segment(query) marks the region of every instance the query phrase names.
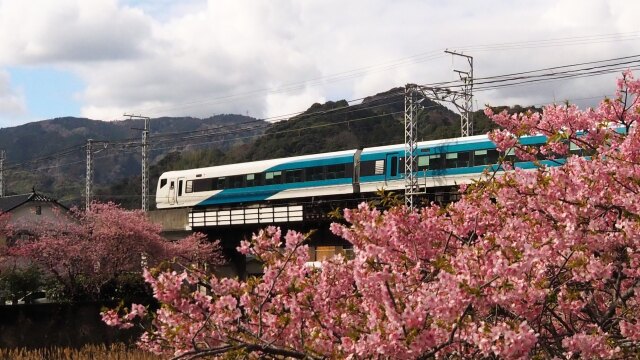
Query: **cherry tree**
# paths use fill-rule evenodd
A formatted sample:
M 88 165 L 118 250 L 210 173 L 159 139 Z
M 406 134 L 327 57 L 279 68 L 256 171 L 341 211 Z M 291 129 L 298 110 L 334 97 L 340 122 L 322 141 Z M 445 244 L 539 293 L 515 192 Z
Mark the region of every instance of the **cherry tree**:
M 94 203 L 88 212 L 77 210 L 72 210 L 73 221 L 51 221 L 37 228 L 34 241 L 21 242 L 6 250 L 9 255 L 27 260 L 40 267 L 47 273 L 52 275 L 62 286 L 67 297 L 75 299 L 81 296 L 97 297 L 103 286 L 123 274 L 142 271 L 142 261 L 153 267 L 165 260 L 175 259 L 184 263 L 211 262 L 218 265 L 222 260 L 218 244 L 209 242 L 203 234 L 193 234 L 182 240 L 174 243 L 161 238 L 161 227 L 150 222 L 141 210 L 125 210 L 112 203 Z
M 381 211 L 366 204 L 343 212 L 348 225 L 332 224 L 332 231 L 353 244 L 355 257 L 349 260 L 339 255 L 322 262 L 319 267 L 310 266 L 305 234 L 290 232 L 284 235 L 276 228 L 266 228 L 237 249 L 244 254 L 253 255 L 264 263 L 264 276 L 245 280 L 213 277 L 196 271 L 170 272 L 145 271 L 144 277 L 163 306 L 158 310 L 149 329 L 139 340 L 140 347 L 177 358 L 224 357 L 323 359 L 330 358 L 392 358 L 396 359 L 463 358 L 626 358 L 640 356 L 640 137 L 635 125 L 640 117 L 640 83 L 628 71 L 619 81 L 615 99 L 606 99 L 595 109 L 580 110 L 573 105 L 548 105 L 541 114 L 532 112 L 516 114 L 485 112 L 503 128 L 489 135 L 502 153 L 515 147 L 515 156 L 539 164 L 534 170 L 522 170 L 504 161 L 501 172 L 487 173 L 485 178 L 462 189 L 462 200 L 447 206 L 432 205 L 412 212 L 403 206 Z M 146 309 L 135 304 L 130 312 L 106 311 L 102 318 L 110 325 L 126 327 L 149 315 Z M 520 136 L 545 134 L 548 143 L 539 147 L 520 145 Z

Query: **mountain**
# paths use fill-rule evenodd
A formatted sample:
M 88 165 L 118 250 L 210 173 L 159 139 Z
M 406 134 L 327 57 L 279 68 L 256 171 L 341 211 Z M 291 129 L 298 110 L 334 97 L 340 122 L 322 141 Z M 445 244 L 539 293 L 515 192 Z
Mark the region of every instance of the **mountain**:
M 97 187 L 106 186 L 140 174 L 141 165 L 141 130 L 144 126 L 144 121 L 140 119 L 117 121 L 101 121 L 82 118 L 64 117 L 35 122 L 15 127 L 0 129 L 0 147 L 6 151 L 5 174 L 5 189 L 7 194 L 12 194 L 28 192 L 34 187 L 40 191 L 50 194 L 64 202 L 73 204 L 82 202 L 84 190 L 87 139 L 109 142 L 109 145 L 94 144 L 94 182 Z M 206 131 L 210 132 L 221 128 L 220 133 L 228 133 L 233 130 L 242 130 L 244 134 L 255 135 L 261 133 L 265 125 L 263 121 L 240 115 L 218 115 L 203 119 L 184 117 L 164 117 L 150 120 L 150 137 L 157 146 L 150 149 L 150 163 L 158 162 L 175 149 L 191 149 L 195 147 L 183 136 L 162 136 L 162 134 L 196 134 Z M 216 142 L 209 147 L 225 150 L 234 145 L 243 141 L 232 135 L 219 135 Z M 34 158 L 41 161 L 33 162 Z
M 364 98 L 361 103 L 353 105 L 344 100 L 313 105 L 303 113 L 288 120 L 275 123 L 266 130 L 264 134 L 251 143 L 246 143 L 230 150 L 220 163 L 231 163 L 342 150 L 384 145 L 404 143 L 404 88 L 395 88 L 388 91 Z M 422 103 L 423 109 L 418 112 L 417 124 L 418 128 L 417 137 L 419 141 L 456 137 L 460 136 L 460 115 L 437 103 L 425 98 Z M 496 126 L 480 110 L 474 113 L 474 122 L 476 126 L 476 134 L 485 133 Z
M 404 143 L 404 88 L 395 88 L 366 98 L 356 105 L 344 100 L 313 104 L 304 112 L 288 120 L 271 123 L 240 115 L 219 115 L 204 119 L 190 117 L 151 119 L 150 191 L 153 196 L 159 175 L 165 171 L 209 166 L 391 144 Z M 143 120 L 129 120 L 110 122 L 67 117 L 37 122 L 11 128 L 0 129 L 0 147 L 7 149 L 8 160 L 5 175 L 8 180 L 7 193 L 24 193 L 34 187 L 57 198 L 67 205 L 83 204 L 85 181 L 85 140 L 109 141 L 107 147 L 97 143 L 94 150 L 94 198 L 99 201 L 113 201 L 131 208 L 139 208 L 141 195 L 140 182 L 140 130 L 143 126 Z M 425 98 L 418 114 L 418 140 L 428 140 L 460 136 L 460 115 L 437 103 Z M 482 134 L 496 127 L 480 110 L 474 113 L 474 134 Z M 10 165 L 59 152 L 69 148 L 70 155 L 59 158 L 51 157 L 32 166 L 14 167 Z M 497 110 L 522 111 L 530 108 L 502 108 Z

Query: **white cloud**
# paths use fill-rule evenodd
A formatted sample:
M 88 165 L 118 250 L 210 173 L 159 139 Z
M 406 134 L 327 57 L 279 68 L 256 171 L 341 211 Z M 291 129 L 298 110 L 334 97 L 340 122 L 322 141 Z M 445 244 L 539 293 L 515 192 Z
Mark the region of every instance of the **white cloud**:
M 23 94 L 12 87 L 9 73 L 0 69 L 0 118 L 16 116 L 23 116 L 26 112 L 26 102 Z
M 272 121 L 277 121 L 284 120 L 283 115 L 294 115 L 301 110 L 300 104 L 306 104 L 305 108 L 317 102 L 322 103 L 326 102 L 326 100 L 321 92 L 316 88 L 307 88 L 296 94 L 290 94 L 272 93 L 267 95 L 266 100 L 266 106 L 265 117 Z
M 149 25 L 150 21 L 140 10 L 119 6 L 116 0 L 58 0 L 54 1 L 44 0 L 7 0 L 0 2 L 0 52 L 4 55 L 0 61 L 5 63 L 38 65 L 40 64 L 75 63 L 91 61 L 128 59 L 143 55 L 145 49 L 145 41 L 149 39 L 150 33 Z
M 357 0 L 261 1 L 239 0 L 187 0 L 178 2 L 142 0 L 30 0 L 0 0 L 0 63 L 15 65 L 33 64 L 63 67 L 79 76 L 87 86 L 79 97 L 82 103 L 82 115 L 100 119 L 112 119 L 128 111 L 154 116 L 179 115 L 208 116 L 218 112 L 249 113 L 255 116 L 272 116 L 305 109 L 314 102 L 371 95 L 408 82 L 425 83 L 455 79 L 453 68 L 462 69 L 467 65 L 442 54 L 442 48 L 461 49 L 474 56 L 476 77 L 507 73 L 639 53 L 640 28 L 634 16 L 640 11 L 640 3 L 620 0 L 584 2 L 576 0 L 512 1 L 453 2 L 412 0 Z M 479 104 L 532 103 L 554 98 L 577 98 L 605 92 L 615 84 L 595 78 L 574 82 L 555 82 L 542 85 L 476 93 Z M 630 41 L 616 41 L 612 38 L 580 43 L 577 39 L 586 35 L 619 33 L 638 32 Z M 534 41 L 567 38 L 560 46 L 550 47 Z M 500 49 L 479 45 L 518 42 Z M 421 52 L 427 55 L 408 58 Z

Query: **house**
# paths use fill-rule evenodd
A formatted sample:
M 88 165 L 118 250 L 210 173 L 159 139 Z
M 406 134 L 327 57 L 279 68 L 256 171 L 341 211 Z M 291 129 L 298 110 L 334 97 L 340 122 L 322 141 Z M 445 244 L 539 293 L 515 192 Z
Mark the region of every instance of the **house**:
M 33 192 L 25 194 L 0 197 L 0 212 L 10 214 L 9 223 L 13 229 L 13 236 L 9 239 L 0 239 L 0 243 L 7 243 L 11 244 L 20 240 L 25 240 L 31 237 L 39 226 L 53 223 L 73 221 L 68 208 L 48 196 L 38 193 L 34 189 Z

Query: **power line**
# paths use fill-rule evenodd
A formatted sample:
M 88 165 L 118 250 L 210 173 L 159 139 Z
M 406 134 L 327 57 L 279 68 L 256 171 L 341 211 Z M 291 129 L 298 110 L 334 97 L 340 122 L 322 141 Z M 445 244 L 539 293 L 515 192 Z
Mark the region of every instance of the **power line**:
M 538 73 L 563 69 L 568 72 L 569 68 L 580 66 L 599 64 L 602 66 L 610 66 L 636 62 L 640 60 L 640 55 L 632 55 L 628 56 L 585 62 L 577 63 L 565 65 L 548 67 L 534 70 L 523 71 L 519 72 L 481 77 L 475 77 L 474 84 L 480 85 L 490 83 L 484 80 L 491 80 L 496 82 L 505 81 L 511 78 L 518 77 L 522 75 L 528 75 L 532 76 Z M 452 81 L 440 82 L 423 84 L 423 86 L 437 86 L 460 87 L 464 85 L 459 80 Z M 614 64 L 602 64 L 604 63 L 615 61 L 621 61 L 623 60 L 629 60 L 631 61 Z M 543 75 L 550 75 L 555 73 L 547 73 Z M 574 69 L 576 72 L 578 69 Z
M 441 48 L 396 59 L 373 65 L 369 65 L 306 80 L 285 84 L 280 87 L 259 89 L 222 96 L 197 100 L 175 105 L 159 106 L 143 108 L 137 110 L 147 113 L 157 110 L 167 111 L 205 104 L 219 104 L 264 93 L 283 93 L 302 89 L 308 86 L 316 86 L 333 82 L 346 80 L 377 72 L 390 70 L 403 66 L 416 64 L 445 57 L 442 52 L 447 49 Z M 496 43 L 453 47 L 461 51 L 471 51 L 475 52 L 490 51 L 515 50 L 529 48 L 536 48 L 579 45 L 610 42 L 629 41 L 640 38 L 640 32 L 631 32 L 611 33 L 537 40 L 530 40 L 518 42 Z
M 601 68 L 635 64 L 640 60 L 634 60 L 609 64 L 602 63 L 624 60 L 639 59 L 640 55 L 632 55 L 623 57 L 558 66 L 507 74 L 475 78 L 475 82 L 477 91 L 485 91 L 503 87 L 521 85 L 529 83 L 575 77 L 593 76 L 623 70 L 619 66 L 602 72 Z M 306 113 L 304 111 L 276 116 L 269 118 L 251 121 L 209 129 L 183 132 L 156 134 L 150 137 L 153 140 L 159 140 L 163 137 L 172 137 L 183 134 L 206 134 L 212 132 L 220 133 L 220 129 L 235 128 L 239 125 L 243 125 L 252 123 L 263 124 L 265 120 L 272 120 L 294 115 L 310 116 L 330 113 L 353 107 L 349 104 L 366 99 L 366 97 L 347 100 L 348 105 L 332 109 Z M 32 159 L 22 163 L 10 164 L 6 169 L 8 170 L 26 165 L 48 160 L 70 156 L 85 147 L 81 145 L 76 145 L 60 150 L 56 153 Z M 141 145 L 136 139 L 123 139 L 115 141 L 95 141 L 96 145 L 100 144 L 105 147 L 121 146 L 123 149 L 129 147 L 136 148 Z M 424 86 L 445 85 L 454 86 L 464 86 L 458 81 L 425 84 Z M 377 100 L 398 96 L 402 93 L 398 91 L 378 97 Z M 573 67 L 586 65 L 601 64 L 603 65 L 580 69 L 569 69 Z M 535 74 L 544 71 L 550 71 L 564 69 L 566 71 L 547 74 Z M 369 107 L 363 107 L 352 111 L 362 110 L 379 106 L 383 106 L 386 104 L 380 104 Z M 592 73 L 584 73 L 586 69 L 595 69 Z M 582 71 L 581 73 L 571 75 L 568 73 Z M 269 126 L 256 127 L 256 129 Z M 529 74 L 531 76 L 519 76 Z
M 483 86 L 477 90 L 486 91 L 502 87 L 519 86 L 542 81 L 562 80 L 567 78 L 590 77 L 619 71 L 633 65 L 640 65 L 637 59 L 640 55 L 635 55 L 604 60 L 585 62 L 508 74 L 477 78 Z M 250 130 L 258 130 L 272 124 L 265 124 L 264 119 L 245 122 L 248 124 L 257 123 L 261 126 L 238 128 L 242 123 L 202 130 L 176 133 L 166 133 L 153 137 L 160 145 L 215 136 L 231 135 Z M 354 107 L 351 103 L 366 99 L 366 97 L 347 101 L 347 105 L 327 110 L 293 113 L 294 115 L 312 116 L 342 111 L 342 114 L 395 104 L 397 102 L 378 103 L 383 100 L 399 96 L 400 91 L 373 97 L 376 102 L 369 105 Z M 332 123 L 274 132 L 266 134 L 259 134 L 229 139 L 220 139 L 212 141 L 187 144 L 191 146 L 196 146 L 242 139 L 260 137 L 306 130 L 321 127 L 332 126 L 390 115 L 396 115 L 401 112 L 390 113 Z M 18 168 L 50 160 L 57 160 L 78 154 L 86 146 L 74 145 L 52 154 L 32 159 L 21 163 L 12 164 L 4 169 L 22 172 Z M 123 139 L 115 141 L 97 141 L 93 144 L 100 145 L 109 153 L 116 150 L 116 155 L 129 153 L 142 146 L 137 139 Z M 83 161 L 76 161 L 43 167 L 31 171 L 41 171 L 76 164 Z M 153 151 L 184 148 L 184 145 L 168 147 L 160 147 L 156 146 Z M 94 158 L 98 159 L 113 156 L 113 154 Z M 554 73 L 538 74 L 543 71 L 552 71 Z M 176 139 L 169 138 L 176 135 L 183 135 Z M 446 82 L 453 86 L 456 82 Z M 582 68 L 574 69 L 578 66 L 583 66 Z
M 515 49 L 566 46 L 599 43 L 625 41 L 630 41 L 640 38 L 640 32 L 615 33 L 603 34 L 598 35 L 578 36 L 539 40 L 532 40 L 521 42 L 516 42 L 498 43 L 483 45 L 455 47 L 461 50 L 474 52 L 487 51 L 513 50 Z

